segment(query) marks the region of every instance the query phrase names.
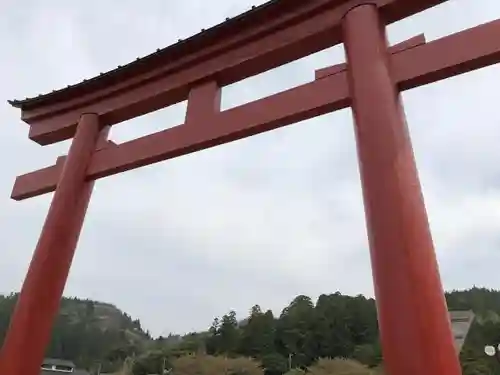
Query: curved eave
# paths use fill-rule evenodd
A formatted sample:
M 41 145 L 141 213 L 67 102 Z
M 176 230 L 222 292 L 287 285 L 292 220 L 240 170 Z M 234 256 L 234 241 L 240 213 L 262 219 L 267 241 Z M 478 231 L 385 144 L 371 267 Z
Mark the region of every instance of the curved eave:
M 264 18 L 271 17 L 298 5 L 301 1 L 281 0 L 271 0 L 259 6 L 254 6 L 249 10 L 233 18 L 228 18 L 223 22 L 186 39 L 164 48 L 156 50 L 155 52 L 124 65 L 94 77 L 52 92 L 20 100 L 7 100 L 12 107 L 23 109 L 29 109 L 43 105 L 49 105 L 62 100 L 66 100 L 101 89 L 119 80 L 123 80 L 153 69 L 159 66 L 164 62 L 175 58 L 186 53 L 186 51 L 195 50 L 200 47 L 224 38 L 224 37 L 258 22 Z

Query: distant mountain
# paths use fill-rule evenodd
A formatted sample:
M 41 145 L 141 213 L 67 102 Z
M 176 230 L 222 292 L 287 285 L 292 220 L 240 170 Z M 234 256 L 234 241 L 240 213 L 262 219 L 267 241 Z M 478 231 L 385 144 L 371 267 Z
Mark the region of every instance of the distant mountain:
M 54 326 L 52 337 L 46 356 L 73 361 L 79 367 L 90 368 L 99 362 L 103 364 L 105 368 L 114 368 L 120 365 L 124 358 L 130 355 L 144 351 L 151 340 L 150 335 L 142 329 L 140 321 L 135 320 L 112 304 L 89 300 L 83 300 L 76 298 L 63 298 L 58 318 Z M 0 296 L 0 343 L 3 341 L 17 297 L 16 293 L 8 296 Z

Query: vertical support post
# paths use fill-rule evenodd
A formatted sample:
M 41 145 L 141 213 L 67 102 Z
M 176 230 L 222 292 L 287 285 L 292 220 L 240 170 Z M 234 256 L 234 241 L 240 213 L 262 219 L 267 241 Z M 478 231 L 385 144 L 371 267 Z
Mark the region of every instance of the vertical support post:
M 189 126 L 193 125 L 199 125 L 213 120 L 214 116 L 220 112 L 221 102 L 221 91 L 219 85 L 214 81 L 211 81 L 202 83 L 192 88 L 189 94 L 188 99 L 185 124 Z
M 434 249 L 410 139 L 398 90 L 391 77 L 388 47 L 384 25 L 380 19 L 377 7 L 371 4 L 363 4 L 355 7 L 346 14 L 343 23 L 344 38 L 347 55 L 348 69 L 360 169 L 380 330 L 386 371 L 391 375 L 461 375 L 458 357 L 454 347 L 450 320 L 444 296 Z
M 0 374 L 19 375 L 38 375 L 50 337 L 53 323 L 58 313 L 60 302 L 66 282 L 91 195 L 94 182 L 85 182 L 86 170 L 99 140 L 107 137 L 109 127 L 100 130 L 98 114 L 83 114 L 80 119 L 74 139 L 64 163 L 62 173 L 38 242 L 26 277 L 22 287 L 0 355 Z

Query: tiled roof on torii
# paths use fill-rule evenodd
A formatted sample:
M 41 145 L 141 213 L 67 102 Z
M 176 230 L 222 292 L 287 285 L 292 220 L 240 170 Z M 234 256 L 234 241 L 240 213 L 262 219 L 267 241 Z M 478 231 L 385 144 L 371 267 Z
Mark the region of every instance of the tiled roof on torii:
M 195 50 L 198 45 L 203 45 L 230 33 L 232 29 L 240 30 L 265 19 L 269 19 L 278 14 L 295 8 L 301 5 L 302 1 L 278 0 L 270 0 L 260 6 L 253 6 L 247 11 L 214 26 L 208 29 L 203 29 L 198 33 L 184 40 L 180 39 L 176 43 L 159 50 L 129 63 L 94 77 L 66 87 L 33 97 L 19 100 L 9 100 L 10 104 L 17 108 L 28 109 L 35 106 L 57 102 L 63 98 L 74 97 L 101 88 L 118 81 L 147 71 L 162 64 L 163 61 L 167 61 L 185 53 L 190 50 Z
M 313 0 L 304 1 L 292 0 L 270 0 L 259 6 L 253 6 L 247 11 L 205 30 L 203 29 L 198 33 L 184 40 L 180 40 L 176 43 L 124 65 L 80 82 L 48 93 L 25 99 L 8 101 L 12 106 L 26 110 L 70 100 L 105 88 L 117 83 L 148 72 L 160 67 L 164 64 L 198 49 L 217 43 L 231 35 L 240 33 L 245 30 L 251 29 L 280 17 L 287 13 L 292 13 L 304 7 L 308 7 Z M 405 17 L 405 14 L 414 14 L 448 0 L 366 0 L 388 5 L 386 11 L 386 17 L 389 22 L 393 22 Z M 351 2 L 348 0 L 316 0 L 321 7 L 332 6 Z M 357 4 L 358 0 L 352 0 L 353 4 Z

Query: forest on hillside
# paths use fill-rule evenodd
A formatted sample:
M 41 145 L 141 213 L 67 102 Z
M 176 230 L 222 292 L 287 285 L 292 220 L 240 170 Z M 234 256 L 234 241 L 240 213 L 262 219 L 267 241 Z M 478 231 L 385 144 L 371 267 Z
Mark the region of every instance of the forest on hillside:
M 182 374 L 185 368 L 194 370 L 197 366 L 215 371 L 222 366 L 247 366 L 245 372 L 241 368 L 235 373 L 255 374 L 255 367 L 265 375 L 280 375 L 293 370 L 295 375 L 299 375 L 308 369 L 311 375 L 323 371 L 326 375 L 327 369 L 338 366 L 325 358 L 351 358 L 366 369 L 379 369 L 384 365 L 379 339 L 374 300 L 360 296 L 351 297 L 337 293 L 320 296 L 315 302 L 305 295 L 298 296 L 276 317 L 272 311 L 263 309 L 258 305 L 253 306 L 247 316 L 237 317 L 234 311 L 214 319 L 213 324 L 204 332 L 192 333 L 184 336 L 174 335 L 154 338 L 142 329 L 141 323 L 111 305 L 94 301 L 63 298 L 59 317 L 55 325 L 47 356 L 72 360 L 80 366 L 93 370 L 99 366 L 105 372 L 115 371 L 127 364 L 134 375 L 161 373 L 162 369 L 174 368 L 176 374 Z M 500 343 L 500 291 L 477 288 L 462 291 L 453 291 L 446 294 L 449 310 L 473 310 L 477 316 L 460 355 L 464 375 L 500 374 L 500 364 L 484 354 L 484 345 Z M 0 297 L 0 341 L 5 334 L 17 295 Z

